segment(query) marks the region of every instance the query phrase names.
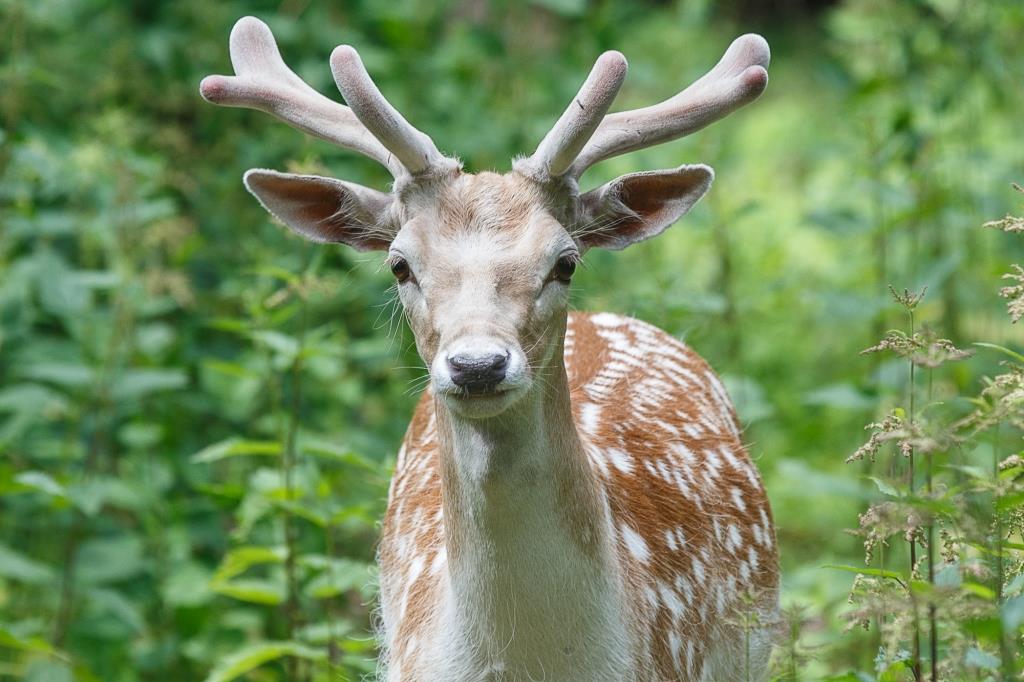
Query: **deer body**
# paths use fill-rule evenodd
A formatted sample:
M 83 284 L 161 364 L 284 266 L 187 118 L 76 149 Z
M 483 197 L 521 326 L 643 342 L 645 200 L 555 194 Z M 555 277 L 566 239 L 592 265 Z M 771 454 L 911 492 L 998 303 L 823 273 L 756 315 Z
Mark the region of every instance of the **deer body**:
M 777 594 L 777 561 L 770 512 L 761 482 L 741 443 L 734 414 L 722 386 L 706 364 L 686 346 L 650 325 L 613 314 L 569 315 L 563 362 L 551 366 L 551 381 L 533 403 L 489 434 L 463 433 L 429 392 L 422 398 L 396 463 L 380 552 L 383 610 L 391 680 L 703 680 L 745 679 L 745 664 L 756 680 L 769 650 L 768 630 Z M 709 655 L 715 642 L 726 652 L 725 668 L 713 669 Z M 738 623 L 751 616 L 749 639 Z M 469 471 L 455 471 L 467 459 L 475 464 Z
M 649 325 L 611 314 L 569 314 L 568 291 L 576 265 L 590 248 L 619 249 L 662 233 L 709 189 L 714 173 L 704 164 L 629 174 L 584 193 L 577 184 L 584 170 L 606 158 L 689 134 L 756 98 L 767 84 L 768 46 L 758 35 L 738 38 L 708 75 L 660 105 L 606 115 L 626 74 L 626 60 L 617 52 L 604 53 L 572 102 L 531 156 L 514 161 L 512 172 L 469 174 L 404 119 L 376 88 L 352 47 L 338 47 L 331 56 L 331 69 L 348 106 L 331 101 L 308 86 L 284 64 L 267 25 L 246 17 L 235 25 L 229 44 L 236 75 L 204 78 L 200 92 L 215 103 L 261 109 L 323 139 L 357 151 L 386 166 L 396 178 L 391 194 L 329 178 L 250 170 L 245 185 L 274 216 L 307 239 L 387 252 L 403 309 L 429 373 L 430 387 L 419 404 L 397 460 L 380 547 L 383 677 L 393 682 L 555 681 L 588 682 L 734 681 L 764 679 L 779 581 L 774 531 L 763 486 L 741 443 L 737 420 L 723 386 L 703 361 L 683 344 Z

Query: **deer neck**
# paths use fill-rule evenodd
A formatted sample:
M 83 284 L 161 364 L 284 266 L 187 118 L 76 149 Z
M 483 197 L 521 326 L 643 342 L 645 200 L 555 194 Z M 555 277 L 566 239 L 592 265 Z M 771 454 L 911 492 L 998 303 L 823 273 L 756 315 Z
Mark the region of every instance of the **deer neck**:
M 530 392 L 499 418 L 484 420 L 463 419 L 436 402 L 442 470 L 442 494 L 450 589 L 444 628 L 454 640 L 453 648 L 465 643 L 478 659 L 489 659 L 495 665 L 514 665 L 520 656 L 525 669 L 543 664 L 549 677 L 563 658 L 579 672 L 581 652 L 610 644 L 607 639 L 620 630 L 608 622 L 620 616 L 618 578 L 613 564 L 607 508 L 573 421 L 563 354 L 563 341 L 560 337 Z

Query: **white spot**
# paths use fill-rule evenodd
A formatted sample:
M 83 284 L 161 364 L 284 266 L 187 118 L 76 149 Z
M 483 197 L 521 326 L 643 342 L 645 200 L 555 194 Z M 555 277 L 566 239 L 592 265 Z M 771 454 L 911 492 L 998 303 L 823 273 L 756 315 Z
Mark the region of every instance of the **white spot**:
M 598 468 L 600 472 L 604 477 L 608 476 L 610 472 L 607 462 L 598 449 L 594 446 L 588 444 L 586 447 L 586 453 L 591 463 Z
M 653 609 L 657 609 L 658 605 L 658 597 L 656 592 L 649 586 L 645 585 L 643 588 L 643 593 L 649 607 Z
M 676 484 L 679 488 L 684 498 L 690 498 L 692 494 L 692 491 L 679 472 L 680 471 L 675 471 L 673 477 Z
M 734 552 L 741 546 L 742 540 L 740 533 L 736 525 L 730 524 L 728 528 L 730 549 Z
M 442 546 L 434 558 L 431 565 L 430 572 L 433 576 L 439 574 L 444 568 L 446 564 L 446 548 Z
M 634 468 L 632 460 L 627 453 L 619 449 L 613 448 L 608 448 L 607 454 L 613 465 L 622 472 L 628 474 L 632 473 Z
M 626 547 L 632 556 L 637 560 L 645 563 L 649 561 L 650 553 L 648 546 L 642 537 L 635 531 L 626 524 L 622 524 L 621 531 Z
M 740 469 L 740 463 L 730 448 L 723 445 L 719 447 L 719 451 L 731 467 L 735 469 Z
M 705 571 L 703 563 L 694 556 L 692 559 L 692 566 L 694 575 L 698 582 L 703 583 L 705 580 Z
M 692 604 L 694 596 L 692 587 L 689 581 L 681 574 L 676 576 L 675 585 L 676 589 L 684 596 L 687 604 Z
M 681 548 L 685 548 L 687 544 L 685 537 L 684 532 L 682 527 L 678 527 L 676 530 L 676 535 L 678 543 Z
M 589 319 L 594 325 L 602 327 L 618 327 L 623 325 L 627 320 L 626 318 L 612 313 L 608 313 L 598 313 L 590 315 Z
M 732 499 L 735 506 L 742 512 L 746 512 L 746 504 L 743 499 L 741 490 L 734 486 L 731 490 Z
M 757 570 L 759 563 L 759 559 L 758 554 L 756 550 L 753 546 L 749 546 L 748 551 L 748 562 L 753 570 Z
M 678 618 L 683 614 L 684 606 L 676 592 L 659 580 L 658 585 L 658 591 L 662 601 L 671 612 L 674 618 Z
M 596 403 L 584 403 L 580 410 L 580 420 L 582 429 L 590 435 L 596 435 L 600 422 L 600 418 L 601 406 Z
M 695 462 L 696 458 L 693 452 L 684 444 L 680 442 L 674 442 L 669 445 L 669 450 L 680 457 L 685 464 L 691 464 Z
M 707 466 L 710 470 L 711 477 L 717 477 L 719 474 L 719 470 L 722 466 L 721 458 L 712 450 L 707 450 L 705 453 L 705 461 Z
M 672 529 L 666 529 L 665 533 L 666 543 L 671 551 L 676 551 L 677 547 L 676 539 L 674 533 Z
M 763 532 L 765 543 L 769 548 L 772 544 L 772 540 L 770 528 L 770 523 L 764 508 L 760 508 L 760 516 L 762 523 Z
M 424 567 L 424 559 L 422 555 L 417 555 L 412 561 L 410 565 L 406 582 L 410 585 L 416 581 Z

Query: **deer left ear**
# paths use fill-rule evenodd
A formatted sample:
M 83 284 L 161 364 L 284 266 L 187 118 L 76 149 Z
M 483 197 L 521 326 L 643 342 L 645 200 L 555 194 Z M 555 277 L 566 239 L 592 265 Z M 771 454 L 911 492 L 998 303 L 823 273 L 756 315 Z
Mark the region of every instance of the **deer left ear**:
M 573 234 L 583 246 L 619 250 L 634 243 L 657 236 L 690 210 L 709 188 L 714 178 L 714 171 L 706 165 L 683 165 L 676 169 L 642 172 L 624 175 L 582 195 L 582 221 Z
M 344 243 L 360 251 L 387 250 L 396 232 L 392 217 L 393 196 L 356 184 L 313 175 L 297 175 L 261 169 L 254 169 L 246 172 L 244 179 L 245 186 L 269 212 L 296 233 L 316 242 Z

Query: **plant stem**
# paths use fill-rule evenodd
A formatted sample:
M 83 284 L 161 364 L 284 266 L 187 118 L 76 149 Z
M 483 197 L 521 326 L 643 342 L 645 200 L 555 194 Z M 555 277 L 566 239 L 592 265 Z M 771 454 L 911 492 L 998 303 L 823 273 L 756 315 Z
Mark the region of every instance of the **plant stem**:
M 303 347 L 306 328 L 307 308 L 304 294 L 299 294 L 299 322 L 296 355 L 289 372 L 291 376 L 291 398 L 289 406 L 289 417 L 285 445 L 282 462 L 287 502 L 290 506 L 294 499 L 294 469 L 297 461 L 296 442 L 300 418 L 301 400 Z M 292 512 L 287 506 L 283 511 L 284 536 L 286 548 L 285 567 L 287 587 L 287 597 L 285 607 L 289 639 L 294 639 L 300 624 L 300 613 L 296 566 L 296 527 Z M 289 680 L 300 680 L 306 676 L 299 674 L 300 663 L 296 657 L 288 657 Z
M 918 616 L 917 601 L 912 590 L 908 590 L 913 608 L 913 629 L 912 662 L 914 679 L 918 681 L 922 680 L 920 629 L 920 625 Z M 912 357 L 908 357 L 909 371 L 909 404 L 908 417 L 909 429 L 912 435 L 915 421 L 915 364 Z M 909 466 L 909 490 L 912 497 L 915 491 L 915 465 L 913 444 L 908 448 Z M 910 570 L 910 580 L 912 580 L 917 561 L 916 542 L 912 534 L 909 540 Z M 914 311 L 912 307 L 908 307 L 909 329 L 909 335 L 913 339 L 915 331 Z
M 1003 532 L 1002 517 L 999 507 L 1001 495 L 999 488 L 999 472 L 1001 424 L 996 424 L 992 453 L 992 469 L 994 485 L 993 504 L 995 527 L 995 550 L 996 564 L 995 604 L 997 612 L 1001 607 L 1003 602 L 1003 589 L 1005 569 L 1003 555 Z M 1003 679 L 1009 680 L 1013 678 L 1015 665 L 1014 656 L 1009 646 L 1007 632 L 1000 630 L 1000 656 Z
M 937 649 L 938 642 L 937 637 L 937 629 L 936 608 L 933 589 L 928 608 L 929 624 L 931 682 L 937 682 L 937 664 L 938 660 Z M 930 518 L 927 529 L 928 544 L 926 557 L 928 568 L 928 580 L 930 585 L 934 586 L 935 582 L 934 557 L 934 522 Z M 932 453 L 927 453 L 925 462 L 926 466 L 926 489 L 930 501 L 933 491 Z M 928 400 L 930 405 L 933 380 L 933 369 L 928 371 Z

